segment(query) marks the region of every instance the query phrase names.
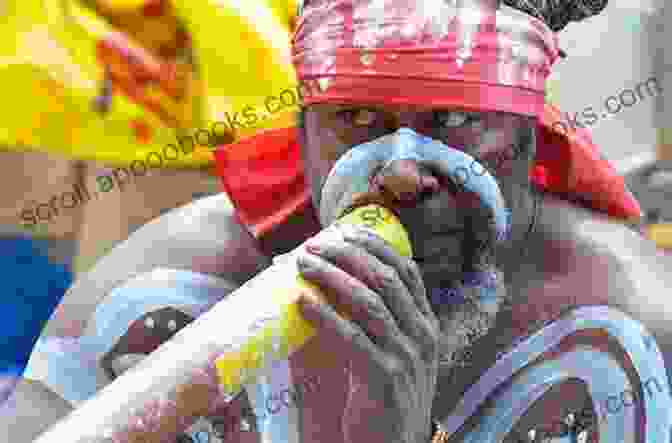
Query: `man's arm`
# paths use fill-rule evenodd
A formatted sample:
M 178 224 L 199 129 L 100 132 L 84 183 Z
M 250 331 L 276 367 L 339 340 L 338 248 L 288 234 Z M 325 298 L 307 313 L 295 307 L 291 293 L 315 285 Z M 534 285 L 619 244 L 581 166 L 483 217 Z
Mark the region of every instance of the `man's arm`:
M 88 272 L 80 277 L 67 292 L 58 308 L 43 330 L 44 335 L 79 335 L 86 322 L 104 296 L 116 287 L 129 279 L 158 267 L 188 270 L 218 276 L 238 286 L 271 263 L 260 251 L 255 238 L 237 222 L 223 194 L 200 200 L 169 212 L 153 220 L 133 233 L 128 239 L 118 245 Z

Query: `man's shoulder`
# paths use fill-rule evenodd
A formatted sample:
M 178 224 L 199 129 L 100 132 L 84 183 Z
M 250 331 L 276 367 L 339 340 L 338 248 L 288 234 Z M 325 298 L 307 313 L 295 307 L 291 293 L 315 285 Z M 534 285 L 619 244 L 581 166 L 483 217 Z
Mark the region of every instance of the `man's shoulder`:
M 159 268 L 186 270 L 217 276 L 235 285 L 240 284 L 267 266 L 270 261 L 260 250 L 256 239 L 238 222 L 225 194 L 204 198 L 168 212 L 144 225 L 104 256 L 87 272 L 77 278 L 62 300 L 58 315 L 50 320 L 47 329 L 54 331 L 62 329 L 55 324 L 86 321 L 97 305 L 112 289 L 131 279 Z
M 553 241 L 567 244 L 572 253 L 568 261 L 582 261 L 581 266 L 569 266 L 575 269 L 579 267 L 589 271 L 583 280 L 592 280 L 596 285 L 601 279 L 601 285 L 609 295 L 609 299 L 619 305 L 632 307 L 642 300 L 650 300 L 658 297 L 672 288 L 672 257 L 656 247 L 655 243 L 622 222 L 613 220 L 593 212 L 574 207 L 562 202 L 545 202 L 540 230 L 544 231 L 542 236 Z
M 623 277 L 631 281 L 634 290 L 649 285 L 641 285 L 642 281 L 649 279 L 655 280 L 655 284 L 668 289 L 672 287 L 672 257 L 657 247 L 655 243 L 627 225 L 602 219 L 597 219 L 581 225 L 580 236 L 590 241 L 591 246 L 598 252 L 614 261 L 623 273 Z
M 144 225 L 118 246 L 95 266 L 92 274 L 99 274 L 102 267 L 114 267 L 122 265 L 121 260 L 126 260 L 130 263 L 134 263 L 135 273 L 148 271 L 157 267 L 193 270 L 207 274 L 243 274 L 254 273 L 259 263 L 268 261 L 258 247 L 258 242 L 244 226 L 238 221 L 226 195 L 224 193 L 201 199 L 170 211 Z

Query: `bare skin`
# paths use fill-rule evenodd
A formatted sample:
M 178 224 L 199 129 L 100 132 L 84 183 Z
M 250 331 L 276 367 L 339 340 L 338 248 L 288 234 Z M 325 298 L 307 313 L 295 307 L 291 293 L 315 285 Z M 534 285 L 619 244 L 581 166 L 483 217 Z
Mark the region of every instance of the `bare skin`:
M 449 351 L 453 324 L 444 308 L 433 306 L 434 314 L 424 312 L 422 298 L 448 280 L 459 278 L 470 233 L 459 235 L 428 234 L 464 224 L 465 209 L 457 205 L 445 188 L 399 211 L 419 257 L 429 257 L 416 266 L 401 259 L 375 240 L 355 231 L 344 243 L 315 244 L 314 253 L 302 259 L 312 265 L 304 275 L 329 291 L 335 304 L 366 308 L 350 322 L 334 316 L 328 308 L 306 309 L 306 316 L 317 323 L 319 335 L 291 359 L 293 376 L 315 373 L 330 381 L 305 399 L 301 421 L 302 441 L 396 441 L 401 434 L 404 441 L 427 441 L 429 407 L 434 418 L 445 418 L 466 388 L 495 361 L 495 353 L 509 345 L 515 337 L 536 331 L 545 319 L 555 318 L 568 307 L 600 303 L 617 307 L 645 324 L 665 351 L 672 346 L 671 308 L 664 302 L 665 290 L 672 286 L 669 260 L 657 254 L 654 245 L 623 226 L 547 195 L 544 199 L 534 230 L 529 231 L 535 210 L 526 182 L 528 159 L 518 158 L 506 166 L 495 165 L 492 170 L 510 207 L 514 209 L 512 241 L 497 247 L 497 268 L 503 271 L 512 309 L 499 313 L 493 326 L 479 340 L 466 368 L 458 370 L 440 364 L 436 374 L 420 371 L 438 363 L 434 351 Z M 271 256 L 286 252 L 319 230 L 313 213 L 304 214 L 305 223 L 287 223 L 260 241 L 253 239 L 218 202 L 213 196 L 163 216 L 140 229 L 73 285 L 63 302 L 64 312 L 86 318 L 101 298 L 122 281 L 160 266 L 214 274 L 238 285 L 269 265 Z M 360 110 L 334 105 L 315 105 L 307 111 L 303 146 L 314 203 L 319 204 L 319 191 L 332 164 L 349 148 L 405 126 L 459 148 L 492 165 L 487 159 L 516 143 L 516 129 L 523 124 L 517 116 L 491 113 L 471 117 L 457 126 L 453 116 L 434 113 L 443 110 L 373 106 Z M 549 410 L 540 405 L 524 421 L 530 425 L 548 420 Z M 383 328 L 371 330 L 371 302 L 381 310 Z M 65 330 L 67 318 L 53 318 L 47 334 Z M 406 277 L 410 266 L 421 275 L 422 285 L 410 283 Z M 353 380 L 369 387 L 347 397 Z M 576 400 L 575 409 L 581 409 L 584 399 L 578 394 Z M 376 281 L 390 283 L 376 289 Z M 349 364 L 352 381 L 344 370 Z M 433 254 L 440 244 L 441 254 Z

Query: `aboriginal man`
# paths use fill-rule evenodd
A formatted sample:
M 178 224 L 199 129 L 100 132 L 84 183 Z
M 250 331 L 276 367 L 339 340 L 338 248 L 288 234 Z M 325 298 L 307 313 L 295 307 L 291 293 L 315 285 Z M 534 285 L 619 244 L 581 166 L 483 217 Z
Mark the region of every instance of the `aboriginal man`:
M 579 306 L 608 305 L 644 324 L 664 352 L 672 343 L 672 307 L 663 298 L 670 287 L 670 264 L 622 221 L 640 215 L 638 206 L 583 133 L 561 134 L 551 128 L 556 115 L 544 103 L 544 81 L 560 52 L 553 31 L 601 11 L 607 2 L 570 0 L 488 0 L 437 1 L 305 0 L 292 45 L 304 102 L 298 130 L 260 136 L 228 148 L 217 155 L 244 157 L 241 150 L 276 144 L 285 157 L 267 155 L 256 162 L 221 161 L 224 183 L 236 209 L 235 215 L 224 207 L 224 195 L 207 198 L 162 216 L 137 231 L 76 282 L 63 301 L 62 312 L 87 317 L 108 293 L 128 280 L 162 266 L 208 274 L 236 287 L 320 230 L 318 209 L 323 205 L 323 187 L 336 161 L 351 150 L 396 145 L 407 153 L 432 140 L 475 159 L 460 180 L 411 156 L 382 164 L 371 177 L 369 196 L 391 203 L 409 233 L 414 250 L 413 260 L 403 258 L 365 229 L 343 229 L 340 238 L 311 242 L 298 263 L 304 276 L 325 289 L 334 305 L 348 306 L 354 314 L 351 321 L 338 316 L 331 305 L 301 304 L 305 317 L 317 326 L 318 336 L 289 360 L 291 379 L 319 373 L 319 389 L 304 395 L 295 415 L 300 442 L 429 442 L 437 433 L 431 423 L 459 413 L 465 393 L 506 353 L 523 340 Z M 561 390 L 550 390 L 518 421 L 509 438 L 535 439 L 533 431 L 583 409 L 588 398 L 579 384 L 566 383 Z M 465 190 L 469 174 L 483 174 L 484 168 L 495 179 L 507 211 L 505 236 L 497 230 L 496 215 L 477 193 Z M 226 436 L 227 441 L 260 441 L 254 429 Z M 53 319 L 45 333 L 58 335 L 66 327 L 67 316 Z M 345 204 L 353 198 L 345 192 L 335 204 Z M 125 354 L 118 346 L 109 360 Z M 468 422 L 452 435 L 468 432 Z

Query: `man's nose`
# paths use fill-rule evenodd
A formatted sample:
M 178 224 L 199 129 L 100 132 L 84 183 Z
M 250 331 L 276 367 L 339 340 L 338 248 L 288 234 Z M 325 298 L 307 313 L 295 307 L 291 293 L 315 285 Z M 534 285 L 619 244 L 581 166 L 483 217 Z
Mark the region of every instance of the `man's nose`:
M 440 187 L 439 179 L 427 168 L 419 164 L 414 160 L 405 160 L 394 160 L 373 174 L 370 181 L 370 192 L 384 194 L 392 197 L 399 202 L 410 203 L 418 203 L 422 198 L 439 191 Z

